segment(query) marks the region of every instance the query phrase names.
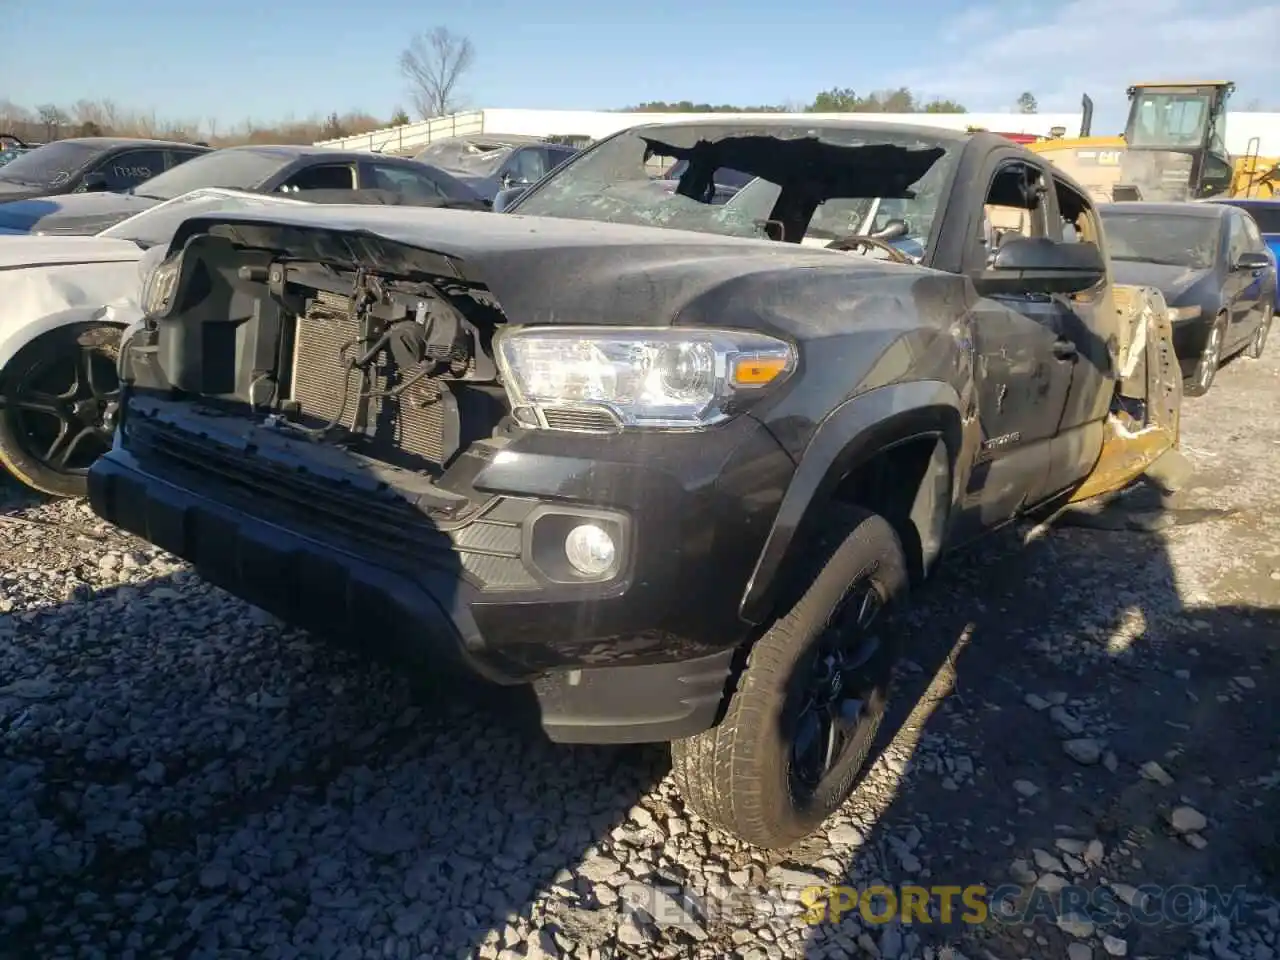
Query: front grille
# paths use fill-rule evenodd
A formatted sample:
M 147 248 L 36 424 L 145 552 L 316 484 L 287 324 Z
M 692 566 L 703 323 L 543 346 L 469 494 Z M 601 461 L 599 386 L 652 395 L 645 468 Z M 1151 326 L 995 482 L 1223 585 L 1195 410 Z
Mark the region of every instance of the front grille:
M 360 334 L 359 323 L 350 311 L 348 298 L 322 291 L 312 302 L 307 315 L 298 319 L 292 376 L 292 396 L 299 406 L 301 422 L 313 428 L 331 423 L 354 430 L 362 379 L 361 373 L 349 368 L 349 362 L 367 347 L 356 342 Z M 429 377 L 419 379 L 399 396 L 390 398 L 374 397 L 369 404 L 368 421 L 375 429 L 369 453 L 380 458 L 403 459 L 403 455 L 435 465 L 445 464 L 454 451 L 456 430 L 451 429 L 451 420 L 456 420 L 451 393 L 441 380 Z M 382 391 L 412 379 L 417 371 L 398 371 L 386 357 L 380 358 L 375 369 L 374 391 Z M 457 362 L 454 374 L 465 372 L 465 366 Z M 346 369 L 345 402 L 343 378 Z

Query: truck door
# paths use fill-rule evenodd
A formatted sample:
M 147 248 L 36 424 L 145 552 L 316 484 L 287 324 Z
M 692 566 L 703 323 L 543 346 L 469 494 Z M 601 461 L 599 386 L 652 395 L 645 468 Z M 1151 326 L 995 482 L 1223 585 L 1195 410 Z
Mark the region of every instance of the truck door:
M 1044 496 L 1049 473 L 1051 442 L 1056 435 L 1069 393 L 1072 365 L 1071 344 L 1061 336 L 1061 306 L 1048 295 L 1001 295 L 978 298 L 974 308 L 975 374 L 982 445 L 964 497 L 984 527 L 1009 520 Z M 995 151 L 987 163 L 985 201 L 972 211 L 964 270 L 972 276 L 982 271 L 1003 241 L 1012 236 L 1045 237 L 1049 232 L 1048 175 L 1043 167 L 1018 153 Z
M 1108 283 L 1073 295 L 1055 295 L 1051 299 L 1058 312 L 1054 322 L 1057 333 L 1073 345 L 1076 358 L 1061 369 L 1070 373 L 1069 391 L 1053 445 L 1046 494 L 1052 494 L 1065 489 L 1085 477 L 1095 465 L 1104 438 L 1105 424 L 1112 398 L 1118 340 L 1115 306 Z M 1100 218 L 1091 201 L 1075 187 L 1055 176 L 1050 235 L 1055 240 L 1098 244 L 1106 253 Z

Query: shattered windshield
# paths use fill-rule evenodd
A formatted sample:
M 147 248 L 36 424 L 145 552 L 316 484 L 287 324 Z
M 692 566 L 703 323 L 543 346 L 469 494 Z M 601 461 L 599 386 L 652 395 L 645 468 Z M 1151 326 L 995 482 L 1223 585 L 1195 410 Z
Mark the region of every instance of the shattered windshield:
M 182 222 L 188 218 L 211 212 L 230 212 L 264 206 L 285 204 L 298 205 L 304 202 L 268 194 L 256 194 L 214 189 L 193 191 L 139 213 L 102 231 L 98 236 L 132 241 L 144 248 L 168 244 Z
M 513 145 L 457 140 L 445 140 L 427 147 L 416 155 L 416 159 L 473 177 L 489 177 L 494 175 L 514 149 Z
M 835 126 L 707 123 L 641 127 L 613 137 L 583 155 L 520 200 L 511 213 L 550 216 L 672 228 L 739 237 L 815 243 L 871 231 L 882 220 L 907 218 L 909 235 L 923 247 L 964 138 L 932 130 L 891 131 L 874 124 Z M 727 168 L 748 182 L 726 202 L 716 203 L 716 182 Z M 675 189 L 661 178 L 680 173 Z M 883 206 L 885 215 L 872 217 Z
M 1206 270 L 1213 265 L 1220 245 L 1220 221 L 1215 218 L 1160 214 L 1104 212 L 1103 217 L 1106 240 L 1110 255 L 1114 260 L 1143 262 Z
M 33 186 L 55 188 L 66 183 L 105 151 L 101 144 L 70 140 L 53 142 L 17 156 L 0 168 L 0 180 Z
M 452 168 L 465 174 L 478 177 L 489 177 L 495 175 L 504 162 L 514 151 L 514 147 L 502 147 L 482 153 L 464 155 L 459 157 Z

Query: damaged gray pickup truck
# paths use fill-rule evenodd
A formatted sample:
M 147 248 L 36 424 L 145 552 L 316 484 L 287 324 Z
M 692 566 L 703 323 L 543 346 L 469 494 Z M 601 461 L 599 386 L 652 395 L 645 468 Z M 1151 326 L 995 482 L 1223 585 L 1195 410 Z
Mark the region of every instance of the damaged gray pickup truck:
M 1177 441 L 1179 388 L 1164 305 L 1153 292 L 1112 285 L 1097 213 L 1082 187 L 1033 154 L 997 135 L 854 122 L 761 122 L 651 124 L 619 133 L 571 159 L 498 215 L 453 210 L 333 207 L 212 214 L 187 219 L 142 283 L 143 322 L 126 333 L 121 351 L 122 407 L 113 447 L 90 471 L 90 503 L 101 517 L 189 561 L 209 581 L 298 625 L 501 684 L 532 686 L 550 739 L 576 743 L 671 742 L 676 779 L 695 812 L 756 845 L 780 848 L 810 833 L 851 794 L 881 722 L 900 640 L 884 616 L 951 551 L 1010 521 L 1124 486 Z M 720 169 L 752 178 L 728 203 L 711 203 Z M 686 160 L 676 189 L 652 176 Z M 896 218 L 866 232 L 880 199 Z M 892 240 L 914 236 L 924 254 L 909 257 Z

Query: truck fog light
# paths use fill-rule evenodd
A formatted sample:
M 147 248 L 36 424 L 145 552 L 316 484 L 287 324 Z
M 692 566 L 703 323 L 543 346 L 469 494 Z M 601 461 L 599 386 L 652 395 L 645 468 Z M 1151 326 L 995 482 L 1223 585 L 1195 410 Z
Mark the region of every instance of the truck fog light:
M 586 523 L 574 527 L 567 535 L 565 541 L 565 554 L 570 564 L 583 576 L 596 577 L 606 574 L 614 565 L 616 550 L 612 537 L 601 527 L 591 523 Z

